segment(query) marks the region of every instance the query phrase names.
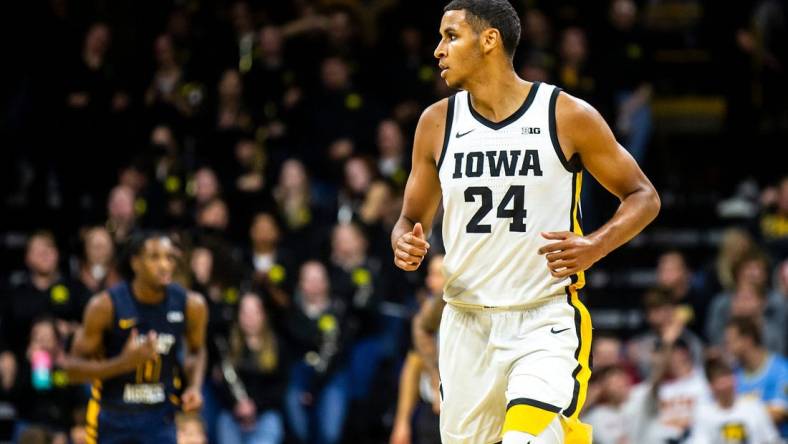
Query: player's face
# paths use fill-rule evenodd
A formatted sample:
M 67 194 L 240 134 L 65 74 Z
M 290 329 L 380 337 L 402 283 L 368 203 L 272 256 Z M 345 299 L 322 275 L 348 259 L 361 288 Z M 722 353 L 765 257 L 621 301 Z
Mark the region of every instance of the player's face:
M 167 238 L 155 238 L 147 240 L 140 254 L 133 259 L 132 264 L 136 277 L 151 286 L 162 288 L 172 282 L 172 278 L 176 265 L 176 251 L 171 241 Z
M 441 21 L 440 30 L 441 39 L 434 52 L 434 56 L 438 59 L 441 77 L 449 87 L 460 88 L 475 69 L 481 58 L 481 50 L 479 44 L 479 36 L 465 19 L 466 12 L 462 10 L 446 11 Z

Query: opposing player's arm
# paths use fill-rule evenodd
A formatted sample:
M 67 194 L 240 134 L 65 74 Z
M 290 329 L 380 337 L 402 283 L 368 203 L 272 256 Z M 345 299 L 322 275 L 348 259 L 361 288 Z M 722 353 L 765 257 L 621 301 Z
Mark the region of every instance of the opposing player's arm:
M 130 337 L 122 353 L 115 357 L 108 359 L 102 359 L 104 350 L 103 338 L 104 332 L 112 326 L 113 308 L 111 300 L 108 294 L 104 292 L 92 297 L 84 311 L 82 326 L 76 331 L 70 354 L 65 358 L 64 368 L 72 383 L 84 382 L 95 379 L 105 379 L 132 371 L 138 365 L 156 356 L 155 339 L 147 338 L 143 341 L 138 341 L 136 330 L 132 330 Z
M 422 113 L 415 131 L 411 171 L 406 185 L 401 215 L 392 232 L 391 238 L 395 264 L 402 269 L 409 271 L 417 269 L 429 248 L 423 226 L 430 228 L 441 197 L 441 190 L 436 161 L 443 143 L 445 123 L 448 105 L 448 100 L 444 99 L 430 106 Z
M 567 159 L 577 153 L 588 172 L 606 189 L 619 198 L 620 204 L 614 216 L 597 231 L 582 237 L 570 232 L 542 233 L 545 238 L 558 241 L 541 247 L 539 252 L 546 255 L 551 273 L 554 277 L 564 278 L 587 269 L 597 261 L 631 239 L 652 222 L 660 210 L 660 200 L 654 187 L 631 156 L 616 140 L 608 125 L 597 111 L 585 102 L 562 93 L 558 97 L 556 108 L 556 121 L 558 140 Z
M 188 385 L 181 398 L 183 410 L 187 412 L 197 410 L 202 406 L 201 388 L 204 379 L 207 357 L 205 342 L 208 317 L 208 311 L 204 298 L 199 293 L 189 292 L 187 297 L 186 308 L 186 338 L 187 354 L 185 362 L 185 368 Z

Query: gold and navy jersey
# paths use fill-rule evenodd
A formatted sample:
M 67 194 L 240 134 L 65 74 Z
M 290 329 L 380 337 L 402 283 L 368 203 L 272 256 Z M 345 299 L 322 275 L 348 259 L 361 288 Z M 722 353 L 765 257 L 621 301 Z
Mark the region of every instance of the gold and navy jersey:
M 138 331 L 138 340 L 143 341 L 150 330 L 157 332 L 157 357 L 140 365 L 132 372 L 94 383 L 92 391 L 93 398 L 103 406 L 128 407 L 136 407 L 157 406 L 167 402 L 178 405 L 181 386 L 180 377 L 183 365 L 185 325 L 185 314 L 187 294 L 185 289 L 176 284 L 167 285 L 165 298 L 160 304 L 150 305 L 139 302 L 134 296 L 130 285 L 126 281 L 108 290 L 114 310 L 113 327 L 105 333 L 104 339 L 106 359 L 111 359 L 121 353 L 133 328 Z
M 444 216 L 442 229 L 446 252 L 444 263 L 445 286 L 444 297 L 448 302 L 475 306 L 502 307 L 530 305 L 552 295 L 564 294 L 569 285 L 579 290 L 585 282 L 582 274 L 563 279 L 553 278 L 549 272 L 545 257 L 538 255 L 538 249 L 549 242 L 539 233 L 551 231 L 570 231 L 581 234 L 579 199 L 582 173 L 579 157 L 565 158 L 557 137 L 555 110 L 560 89 L 551 85 L 535 82 L 519 110 L 501 122 L 491 122 L 474 110 L 469 94 L 463 91 L 449 98 L 443 148 L 437 165 L 443 196 Z

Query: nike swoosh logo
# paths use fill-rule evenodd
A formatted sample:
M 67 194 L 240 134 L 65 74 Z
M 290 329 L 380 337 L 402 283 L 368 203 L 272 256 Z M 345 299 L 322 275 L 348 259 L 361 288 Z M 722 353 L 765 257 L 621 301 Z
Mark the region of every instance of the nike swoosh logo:
M 551 333 L 556 334 L 569 330 L 571 328 L 566 328 L 559 330 L 555 330 L 555 327 L 552 327 L 550 331 Z
M 468 131 L 463 133 L 457 132 L 456 134 L 456 138 L 460 138 L 474 131 L 476 129 L 472 129 Z

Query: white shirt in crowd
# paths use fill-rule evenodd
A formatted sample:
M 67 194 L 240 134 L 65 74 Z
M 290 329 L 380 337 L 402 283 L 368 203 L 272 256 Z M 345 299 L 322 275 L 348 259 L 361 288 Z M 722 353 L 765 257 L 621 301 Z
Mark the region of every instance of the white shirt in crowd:
M 704 402 L 699 406 L 690 440 L 690 444 L 779 444 L 781 441 L 777 431 L 769 416 L 765 406 L 759 399 L 751 396 L 740 396 L 735 401 L 731 408 L 725 409 L 715 402 Z

